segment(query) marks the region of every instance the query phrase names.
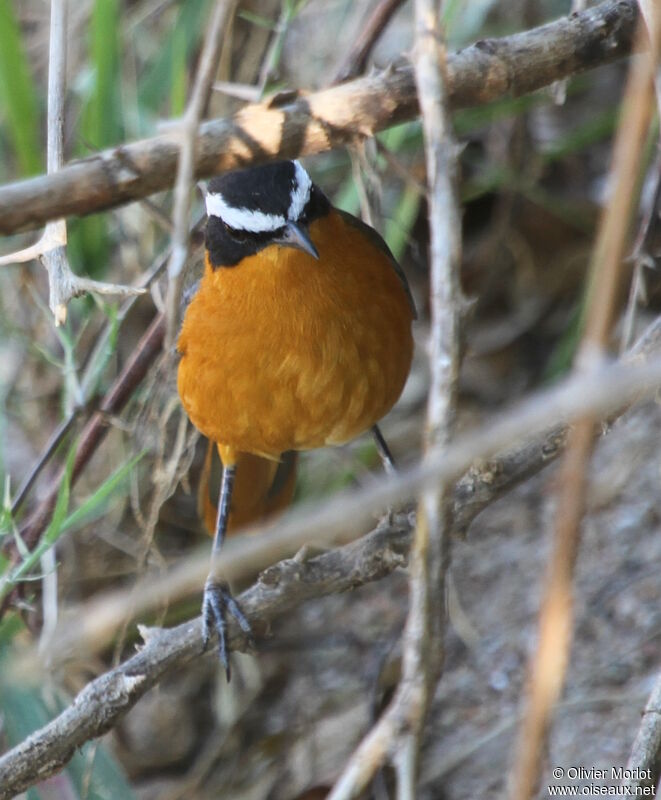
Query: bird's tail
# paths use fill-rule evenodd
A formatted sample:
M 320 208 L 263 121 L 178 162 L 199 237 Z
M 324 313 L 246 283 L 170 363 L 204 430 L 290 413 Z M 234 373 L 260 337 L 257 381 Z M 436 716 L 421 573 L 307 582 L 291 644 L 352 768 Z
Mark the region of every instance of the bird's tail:
M 231 535 L 241 528 L 264 519 L 290 506 L 295 489 L 298 453 L 289 450 L 277 461 L 246 453 L 240 453 L 237 463 L 227 534 Z M 200 478 L 198 497 L 198 510 L 208 532 L 213 535 L 215 528 L 217 509 L 217 492 L 211 491 L 215 446 L 209 441 L 204 465 Z

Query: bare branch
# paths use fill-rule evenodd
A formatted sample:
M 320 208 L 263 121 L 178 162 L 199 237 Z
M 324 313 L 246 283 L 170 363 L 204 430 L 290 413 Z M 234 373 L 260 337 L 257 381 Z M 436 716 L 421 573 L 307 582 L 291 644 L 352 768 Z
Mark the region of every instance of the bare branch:
M 194 175 L 199 178 L 241 166 L 277 158 L 290 158 L 319 152 L 354 141 L 357 136 L 368 136 L 418 114 L 413 68 L 405 65 L 310 95 L 280 95 L 263 104 L 249 105 L 230 118 L 209 121 L 199 126 Z M 636 0 L 609 0 L 582 13 L 512 36 L 481 41 L 448 57 L 449 106 L 456 109 L 532 92 L 570 75 L 614 61 L 631 53 L 637 11 Z M 31 179 L 0 188 L 0 234 L 8 234 L 31 227 L 39 227 L 52 218 L 93 213 L 144 197 L 172 186 L 179 152 L 177 132 L 170 132 L 159 136 L 106 150 L 90 158 L 72 163 L 52 176 Z
M 0 758 L 0 800 L 6 799 L 59 770 L 71 757 L 77 747 L 109 730 L 165 672 L 182 665 L 203 652 L 200 618 L 170 630 L 142 629 L 145 646 L 131 659 L 92 682 L 81 691 L 71 706 L 45 727 Z M 407 524 L 375 531 L 355 543 L 302 563 L 294 559 L 277 564 L 267 570 L 255 585 L 239 597 L 241 605 L 256 633 L 277 616 L 293 610 L 308 599 L 342 591 L 386 575 L 398 566 L 405 565 L 409 539 Z M 233 629 L 229 641 L 232 649 L 242 645 Z
M 596 415 L 587 414 L 578 420 L 568 439 L 567 450 L 560 472 L 554 531 L 554 544 L 548 567 L 539 618 L 538 641 L 531 663 L 526 712 L 520 730 L 513 784 L 513 797 L 517 800 L 528 800 L 536 791 L 544 744 L 553 708 L 561 693 L 569 656 L 573 617 L 572 582 L 580 537 L 580 526 L 584 511 L 588 466 L 594 443 Z M 575 371 L 590 375 L 605 358 L 616 307 L 618 290 L 625 265 L 624 259 L 629 223 L 636 198 L 635 189 L 654 99 L 654 82 L 660 29 L 651 32 L 651 51 L 646 56 L 632 63 L 625 93 L 621 119 L 614 147 L 612 172 L 613 196 L 602 217 L 592 258 L 586 328 L 578 354 Z
M 453 437 L 460 363 L 460 328 L 462 311 L 465 305 L 460 283 L 461 255 L 461 217 L 457 192 L 459 150 L 455 143 L 449 114 L 447 52 L 442 36 L 440 4 L 432 0 L 416 0 L 414 61 L 425 143 L 430 235 L 430 283 L 431 333 L 429 345 L 430 387 L 428 396 L 424 461 L 442 455 Z M 402 678 L 388 713 L 407 723 L 401 731 L 396 761 L 398 799 L 415 796 L 418 753 L 424 724 L 442 666 L 444 649 L 446 576 L 450 561 L 450 549 L 452 484 L 440 482 L 420 495 L 411 562 L 410 608 L 403 634 Z

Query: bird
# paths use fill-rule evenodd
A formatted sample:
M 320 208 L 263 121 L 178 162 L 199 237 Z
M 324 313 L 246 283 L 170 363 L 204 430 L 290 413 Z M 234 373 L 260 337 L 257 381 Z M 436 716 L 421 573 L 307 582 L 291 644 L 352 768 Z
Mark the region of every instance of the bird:
M 298 452 L 288 451 L 277 461 L 246 453 L 240 453 L 236 466 L 236 476 L 233 488 L 231 507 L 226 532 L 228 536 L 239 533 L 247 526 L 272 517 L 284 510 L 291 504 L 295 493 L 298 461 Z M 207 533 L 214 537 L 216 528 L 218 495 L 216 490 L 213 494 L 214 484 L 219 482 L 212 479 L 212 466 L 215 447 L 212 442 L 208 442 L 206 455 L 198 486 L 198 511 Z
M 285 160 L 234 170 L 212 178 L 206 189 L 205 271 L 184 315 L 177 343 L 179 357 L 177 388 L 183 407 L 194 426 L 216 446 L 223 467 L 212 551 L 212 565 L 226 537 L 238 462 L 250 456 L 277 464 L 286 453 L 344 444 L 371 429 L 385 466 L 394 469 L 392 456 L 377 424 L 399 399 L 409 373 L 413 355 L 412 325 L 417 313 L 405 275 L 378 232 L 352 215 L 334 206 L 298 160 Z M 251 626 L 227 585 L 214 574 L 213 566 L 204 587 L 202 607 L 203 639 L 206 650 L 214 629 L 218 635 L 218 655 L 229 681 L 230 673 L 226 618 L 233 616 L 250 641 Z

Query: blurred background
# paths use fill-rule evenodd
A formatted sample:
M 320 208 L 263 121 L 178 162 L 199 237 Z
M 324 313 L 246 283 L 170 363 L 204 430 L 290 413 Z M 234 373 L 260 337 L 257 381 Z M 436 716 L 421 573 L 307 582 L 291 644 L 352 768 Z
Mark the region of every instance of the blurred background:
M 398 639 L 407 609 L 407 575 L 400 570 L 377 584 L 311 603 L 274 626 L 257 659 L 236 655 L 233 681 L 228 687 L 212 654 L 198 659 L 151 691 L 110 735 L 83 748 L 63 774 L 28 792 L 29 798 L 322 798 L 397 681 Z M 462 281 L 467 298 L 458 427 L 469 428 L 534 388 L 551 384 L 570 367 L 579 332 L 588 259 L 600 210 L 608 196 L 609 156 L 626 66 L 623 62 L 579 76 L 558 87 L 453 115 L 461 156 L 464 243 Z M 45 675 L 37 687 L 11 679 L 1 665 L 27 642 L 46 637 L 56 611 L 112 588 L 132 586 L 138 576 L 161 572 L 207 540 L 198 513 L 197 488 L 206 450 L 178 405 L 175 354 L 165 353 L 119 417 L 108 419 L 111 431 L 70 493 L 66 473 L 47 543 L 22 571 L 33 579 L 15 594 L 9 558 L 0 554 L 0 598 L 8 607 L 0 625 L 0 749 L 9 748 L 52 717 L 88 681 L 134 651 L 138 638 L 134 622 L 127 623 L 104 652 Z M 577 629 L 568 684 L 554 724 L 547 764 L 609 768 L 625 762 L 661 651 L 656 568 L 661 551 L 658 508 L 658 414 L 654 403 L 626 417 L 597 449 L 578 579 Z M 454 547 L 446 672 L 437 692 L 423 752 L 421 798 L 491 797 L 504 788 L 548 544 L 553 482 L 552 467 L 486 510 Z M 155 275 L 149 293 L 132 304 L 88 297 L 71 302 L 66 326 L 53 327 L 44 268 L 34 262 L 0 269 L 0 474 L 4 489 L 0 542 L 9 543 L 62 464 L 70 464 L 85 408 L 96 408 L 164 300 L 162 276 Z M 68 94 L 66 112 L 66 159 L 85 157 L 113 144 L 154 134 L 185 108 L 211 9 L 211 0 L 85 0 L 69 4 Z M 304 164 L 336 205 L 367 219 L 383 234 L 407 275 L 419 310 L 416 361 L 402 398 L 382 426 L 398 461 L 411 464 L 419 455 L 426 400 L 427 248 L 424 153 L 419 122 L 395 126 L 363 146 L 306 159 Z M 333 82 L 377 2 L 373 0 L 256 0 L 239 4 L 222 58 L 209 116 L 222 116 L 279 89 L 319 89 Z M 44 172 L 49 5 L 41 0 L 0 0 L 0 183 Z M 168 192 L 111 212 L 69 221 L 68 257 L 76 274 L 133 284 L 162 262 L 169 242 L 172 197 Z M 570 12 L 568 1 L 451 0 L 443 5 L 450 48 L 532 27 Z M 294 501 L 328 496 L 338 489 L 371 481 L 381 464 L 367 436 L 349 446 L 302 455 Z M 368 68 L 384 67 L 411 52 L 413 6 L 403 1 L 372 53 Z M 62 422 L 72 417 L 71 429 L 17 509 L 16 493 Z M 197 615 L 200 595 L 174 602 L 143 621 L 166 626 Z M 644 272 L 646 297 L 634 320 L 638 331 L 656 314 L 661 296 L 652 263 Z M 643 197 L 652 190 L 656 139 L 647 144 Z M 2 240 L 1 254 L 36 240 L 34 232 Z M 191 276 L 200 270 L 199 227 L 191 249 Z M 384 774 L 374 796 L 388 797 L 389 774 Z M 196 193 L 193 220 L 202 217 L 201 193 Z M 618 329 L 615 352 L 627 337 Z

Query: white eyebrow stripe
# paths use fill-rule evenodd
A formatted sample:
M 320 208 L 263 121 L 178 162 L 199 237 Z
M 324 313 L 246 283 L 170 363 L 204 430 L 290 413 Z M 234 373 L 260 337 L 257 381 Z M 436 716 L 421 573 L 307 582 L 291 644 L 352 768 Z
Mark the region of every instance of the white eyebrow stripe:
M 280 215 L 269 214 L 244 208 L 235 208 L 227 204 L 221 193 L 208 193 L 205 198 L 207 215 L 221 218 L 229 227 L 239 230 L 256 233 L 274 231 L 286 224 L 285 218 Z
M 288 213 L 288 219 L 294 221 L 298 219 L 302 213 L 309 199 L 312 182 L 308 174 L 298 160 L 294 161 L 296 184 L 296 190 L 292 193 Z

